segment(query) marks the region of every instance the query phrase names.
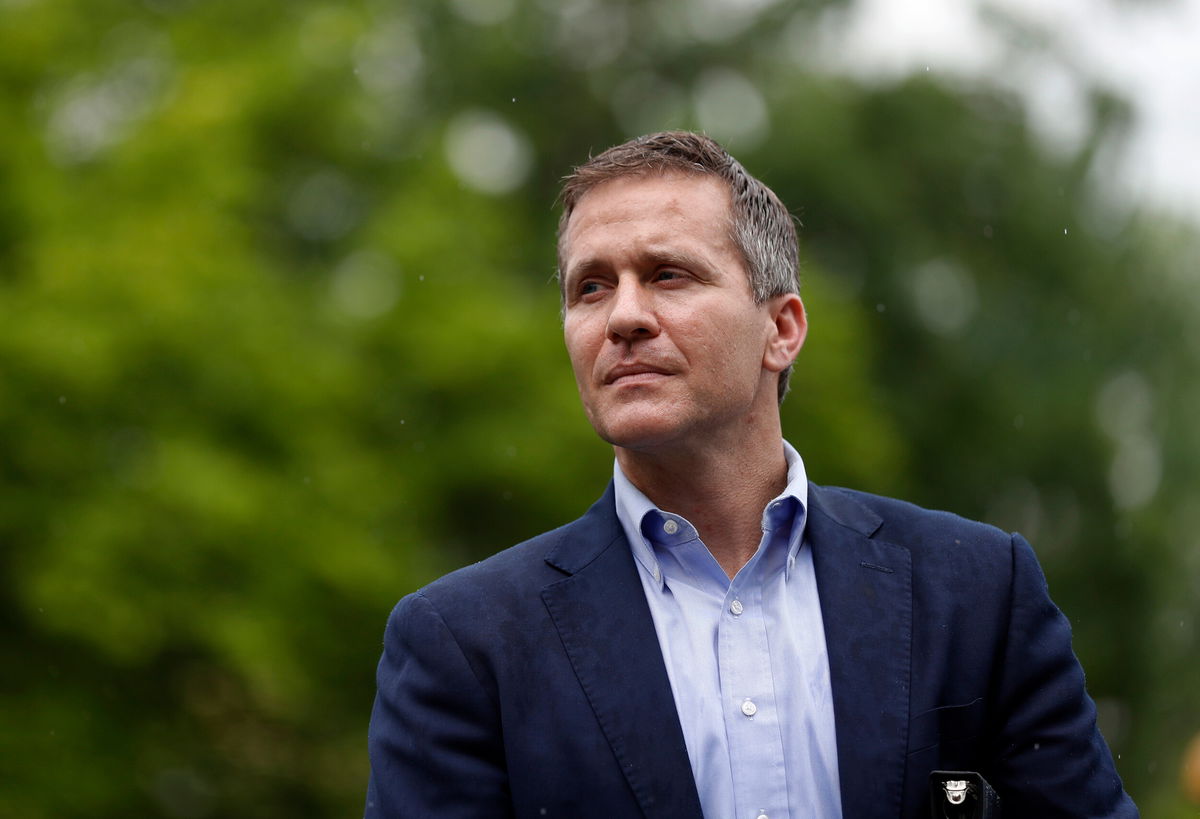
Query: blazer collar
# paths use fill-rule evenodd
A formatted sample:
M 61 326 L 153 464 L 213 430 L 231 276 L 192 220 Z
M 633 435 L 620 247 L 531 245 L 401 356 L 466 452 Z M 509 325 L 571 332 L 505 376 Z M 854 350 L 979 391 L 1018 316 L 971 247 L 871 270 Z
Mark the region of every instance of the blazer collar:
M 883 519 L 875 512 L 854 498 L 848 491 L 816 485 L 810 482 L 809 487 L 809 508 L 822 514 L 841 526 L 854 531 L 868 538 L 874 535 L 882 525 Z
M 581 518 L 553 532 L 553 540 L 545 558 L 547 564 L 569 575 L 573 575 L 581 571 L 608 549 L 619 541 L 621 546 L 625 545 L 622 530 L 615 511 L 613 486 L 611 480 L 606 490 L 599 500 L 595 502 Z

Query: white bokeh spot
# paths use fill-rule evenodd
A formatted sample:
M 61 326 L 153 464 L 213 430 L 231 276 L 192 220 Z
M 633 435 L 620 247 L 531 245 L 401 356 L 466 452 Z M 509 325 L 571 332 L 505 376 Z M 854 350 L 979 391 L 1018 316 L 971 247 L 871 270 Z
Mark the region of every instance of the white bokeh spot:
M 446 158 L 452 170 L 462 183 L 480 192 L 496 195 L 509 193 L 524 183 L 531 169 L 532 151 L 528 139 L 500 116 L 490 111 L 475 109 L 462 112 L 454 117 L 448 126 L 444 142 Z
M 978 305 L 977 291 L 973 278 L 960 266 L 944 259 L 934 259 L 922 265 L 912 272 L 910 282 L 914 306 L 921 321 L 930 331 L 942 336 L 953 336 L 962 332 L 976 312 Z
M 1106 382 L 1097 395 L 1095 409 L 1098 427 L 1113 441 L 1115 449 L 1108 475 L 1109 489 L 1116 507 L 1126 509 L 1136 509 L 1148 503 L 1157 493 L 1162 477 L 1162 461 L 1161 444 L 1152 431 L 1154 396 L 1151 386 L 1140 372 L 1129 370 L 1115 375 Z
M 694 90 L 694 103 L 696 118 L 701 129 L 716 140 L 741 150 L 754 148 L 767 136 L 769 129 L 767 106 L 760 92 L 744 75 L 730 69 L 718 68 L 706 71 L 699 77 Z
M 399 271 L 388 257 L 376 251 L 365 250 L 354 253 L 342 261 L 335 270 L 330 281 L 330 297 L 335 306 L 346 315 L 359 319 L 373 319 L 391 310 L 397 302 L 401 291 Z

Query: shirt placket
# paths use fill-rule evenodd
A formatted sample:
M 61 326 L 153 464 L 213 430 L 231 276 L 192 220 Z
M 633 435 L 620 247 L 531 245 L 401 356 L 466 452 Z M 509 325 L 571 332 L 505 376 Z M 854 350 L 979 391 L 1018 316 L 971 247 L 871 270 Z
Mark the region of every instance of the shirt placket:
M 724 717 L 734 789 L 736 817 L 748 819 L 782 817 L 786 815 L 787 797 L 781 730 L 772 674 L 763 605 L 761 579 L 755 570 L 747 576 L 739 575 L 728 589 L 718 630 L 718 661 Z

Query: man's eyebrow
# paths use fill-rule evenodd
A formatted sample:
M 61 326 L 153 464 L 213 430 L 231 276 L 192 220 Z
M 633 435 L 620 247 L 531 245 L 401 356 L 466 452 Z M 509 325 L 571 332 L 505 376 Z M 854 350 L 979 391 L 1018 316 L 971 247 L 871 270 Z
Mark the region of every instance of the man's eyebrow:
M 707 268 L 708 264 L 700 257 L 687 252 L 669 248 L 650 248 L 643 254 L 647 259 L 652 261 L 657 265 L 675 265 L 696 272 Z
M 608 270 L 610 266 L 606 263 L 596 258 L 588 258 L 569 266 L 566 271 L 564 277 L 564 281 L 574 279 L 594 273 Z
M 709 264 L 700 257 L 684 251 L 665 247 L 650 247 L 638 253 L 638 261 L 643 264 L 678 266 L 694 272 L 700 273 L 708 269 Z M 611 265 L 606 261 L 598 258 L 587 258 L 572 265 L 566 270 L 565 279 L 571 279 L 599 272 L 605 272 L 611 269 Z

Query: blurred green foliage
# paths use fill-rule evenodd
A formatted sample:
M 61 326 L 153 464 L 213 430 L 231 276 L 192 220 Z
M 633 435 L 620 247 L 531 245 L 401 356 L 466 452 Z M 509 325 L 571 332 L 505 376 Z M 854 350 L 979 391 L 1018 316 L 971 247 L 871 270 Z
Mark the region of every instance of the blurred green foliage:
M 1100 147 L 1121 135 L 1123 106 L 1097 94 L 1091 137 L 1070 156 L 1044 151 L 1015 101 L 987 88 L 920 79 L 870 88 L 816 73 L 801 52 L 824 4 L 721 17 L 713 3 L 702 20 L 680 3 L 295 2 L 8 0 L 0 5 L 0 676 L 0 814 L 27 817 L 345 816 L 360 812 L 367 771 L 365 735 L 383 623 L 394 600 L 439 574 L 577 516 L 603 487 L 612 460 L 580 412 L 561 342 L 553 264 L 556 180 L 575 162 L 640 130 L 705 126 L 703 111 L 738 106 L 737 77 L 761 94 L 758 129 L 734 130 L 728 146 L 801 216 L 804 290 L 812 327 L 785 410 L 785 427 L 816 480 L 894 494 L 1022 530 L 1032 538 L 1068 616 L 1122 774 L 1148 817 L 1192 816 L 1176 787 L 1180 747 L 1200 726 L 1198 490 L 1196 237 L 1193 230 L 1129 210 L 1098 185 Z

